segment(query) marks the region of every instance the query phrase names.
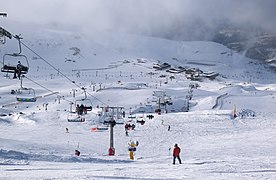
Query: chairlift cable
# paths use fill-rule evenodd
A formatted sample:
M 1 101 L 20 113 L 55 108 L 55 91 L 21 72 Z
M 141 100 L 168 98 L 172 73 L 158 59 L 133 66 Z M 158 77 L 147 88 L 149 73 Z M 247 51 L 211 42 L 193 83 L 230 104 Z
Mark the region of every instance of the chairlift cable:
M 50 92 L 53 93 L 55 93 L 55 91 L 53 91 L 38 83 L 24 75 L 24 79 L 25 78 L 37 85 L 43 88 L 44 89 L 45 89 Z M 64 100 L 68 102 L 73 103 L 73 102 L 64 98 Z M 59 91 L 58 94 L 60 94 Z
M 55 67 L 51 64 L 45 59 L 37 53 L 24 43 L 21 41 L 22 45 L 25 47 L 41 59 L 47 64 L 52 67 L 52 68 L 58 72 L 64 77 L 72 83 L 76 85 L 77 87 L 81 88 L 81 87 L 74 83 L 76 82 L 72 80 L 71 79 L 61 72 Z
M 54 93 L 55 92 L 49 89 L 44 86 L 43 86 L 40 84 L 32 80 L 26 76 L 24 74 L 24 78 L 25 78 L 37 85 L 43 88 L 44 89 L 45 89 L 50 92 Z
M 54 66 L 41 56 L 32 49 L 27 45 L 24 42 L 20 41 L 21 44 L 37 56 L 41 59 L 47 64 L 55 70 L 69 81 L 74 84 L 74 85 L 80 89 L 81 89 L 83 88 L 74 82 L 76 81 L 74 81 L 68 77 L 60 71 Z M 92 97 L 99 101 L 100 102 L 106 105 L 108 105 L 102 101 L 88 92 L 85 93 L 89 94 Z M 11 35 L 15 38 L 18 38 L 18 36 L 16 35 Z

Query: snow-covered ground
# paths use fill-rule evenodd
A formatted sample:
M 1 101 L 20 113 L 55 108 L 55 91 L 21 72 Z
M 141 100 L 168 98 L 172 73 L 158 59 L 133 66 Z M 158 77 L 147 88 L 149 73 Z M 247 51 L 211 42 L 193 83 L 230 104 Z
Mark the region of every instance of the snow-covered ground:
M 20 80 L 12 78 L 12 74 L 1 73 L 0 80 L 0 179 L 276 179 L 276 114 L 275 110 L 276 94 L 275 73 L 257 61 L 245 58 L 221 45 L 211 42 L 179 42 L 133 35 L 100 33 L 92 37 L 65 32 L 49 30 L 26 32 L 23 40 L 22 53 L 27 55 L 30 66 L 30 71 L 23 80 L 23 87 L 34 88 L 37 98 L 37 102 L 16 102 L 16 95 L 10 91 L 20 89 Z M 109 142 L 109 130 L 93 131 L 92 127 L 107 127 L 100 122 L 101 107 L 124 107 L 127 116 L 122 121 L 128 122 L 130 112 L 137 112 L 131 122 L 137 127 L 129 132 L 129 136 L 125 135 L 124 125 L 118 123 L 114 128 L 114 138 L 115 156 L 108 156 Z M 215 72 L 219 74 L 214 81 L 204 78 L 199 81 L 192 81 L 186 78 L 184 73 L 173 74 L 165 71 L 152 69 L 154 64 L 168 62 L 174 67 L 180 66 L 199 69 L 205 72 Z M 86 122 L 68 122 L 70 103 L 74 103 L 72 107 L 86 96 L 80 87 L 86 87 L 87 98 L 94 109 L 85 116 Z M 153 94 L 162 90 L 170 99 L 172 104 L 167 106 L 167 114 L 163 106 L 161 116 L 154 112 L 158 107 L 156 98 Z M 172 165 L 172 149 L 175 142 L 182 148 L 181 156 L 183 164 Z M 17 42 L 13 39 L 0 47 L 1 55 L 17 51 Z M 139 141 L 134 160 L 129 159 L 128 145 L 130 141 Z M 187 102 L 187 95 L 192 97 L 189 103 L 189 112 L 182 112 Z M 144 126 L 135 121 L 142 119 L 146 120 Z M 80 156 L 74 156 L 76 148 L 81 152 Z M 233 112 L 236 108 L 237 118 L 233 118 Z M 146 117 L 150 114 L 154 115 L 153 120 Z M 198 84 L 197 89 L 190 86 Z

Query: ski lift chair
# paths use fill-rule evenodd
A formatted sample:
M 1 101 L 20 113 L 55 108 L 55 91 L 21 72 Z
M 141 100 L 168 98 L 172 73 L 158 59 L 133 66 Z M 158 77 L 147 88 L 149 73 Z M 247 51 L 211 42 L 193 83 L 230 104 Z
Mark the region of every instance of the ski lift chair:
M 81 89 L 85 92 L 84 93 L 85 97 L 83 99 L 77 100 L 75 101 L 76 109 L 77 109 L 78 104 L 79 106 L 83 105 L 83 109 L 82 110 L 86 115 L 87 111 L 92 111 L 92 103 L 90 99 L 87 99 L 86 90 L 83 86 Z
M 83 116 L 79 115 L 76 113 L 69 112 L 67 116 L 67 121 L 70 122 L 84 122 L 85 120 L 85 118 Z
M 85 110 L 88 111 L 92 111 L 92 103 L 90 99 L 82 99 L 80 100 L 76 100 L 75 103 L 76 107 L 78 105 L 80 105 L 78 106 L 83 105 Z
M 3 66 L 1 69 L 2 72 L 13 73 L 27 74 L 29 69 L 29 64 L 28 60 L 26 56 L 21 54 L 22 51 L 21 46 L 21 40 L 22 38 L 17 35 L 13 37 L 15 37 L 18 41 L 19 45 L 19 52 L 14 53 L 10 54 L 4 54 L 3 59 L 3 63 L 2 61 Z M 12 38 L 12 36 L 8 31 L 4 30 L 2 30 L 4 33 L 4 35 L 10 38 Z M 20 61 L 21 66 L 19 70 L 17 67 L 17 66 Z M 8 58 L 10 59 L 7 59 Z
M 21 88 L 17 90 L 17 92 L 16 97 L 17 101 L 22 102 L 36 102 L 35 90 L 31 88 Z
M 1 72 L 12 73 L 14 73 L 18 71 L 17 66 L 18 62 L 21 62 L 22 64 L 22 68 L 20 68 L 20 74 L 27 74 L 29 69 L 29 64 L 26 56 L 20 54 L 14 53 L 12 54 L 5 54 L 3 57 L 3 67 L 1 68 Z

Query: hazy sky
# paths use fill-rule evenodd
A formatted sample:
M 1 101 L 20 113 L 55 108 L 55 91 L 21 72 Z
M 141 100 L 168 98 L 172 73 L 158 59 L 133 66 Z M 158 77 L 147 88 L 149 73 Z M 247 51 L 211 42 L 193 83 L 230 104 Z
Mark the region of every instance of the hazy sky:
M 152 31 L 152 28 L 158 29 L 163 28 L 165 29 L 178 21 L 191 21 L 196 18 L 201 18 L 207 24 L 212 22 L 213 20 L 226 18 L 236 22 L 248 22 L 268 28 L 273 29 L 276 21 L 274 20 L 276 13 L 275 9 L 276 5 L 276 0 L 0 0 L 1 3 L 0 12 L 8 12 L 8 17 L 4 20 L 15 20 L 23 22 L 50 23 L 76 25 L 80 28 L 88 30 L 96 30 L 109 29 L 124 30 L 135 29 L 138 31 Z

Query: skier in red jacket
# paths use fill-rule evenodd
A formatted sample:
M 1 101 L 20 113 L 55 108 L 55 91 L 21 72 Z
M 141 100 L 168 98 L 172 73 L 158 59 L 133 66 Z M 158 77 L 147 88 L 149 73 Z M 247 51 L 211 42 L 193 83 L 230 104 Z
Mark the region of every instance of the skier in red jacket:
M 173 154 L 173 164 L 175 164 L 175 159 L 177 158 L 179 162 L 180 165 L 181 163 L 180 154 L 181 150 L 178 146 L 177 144 L 174 145 Z

